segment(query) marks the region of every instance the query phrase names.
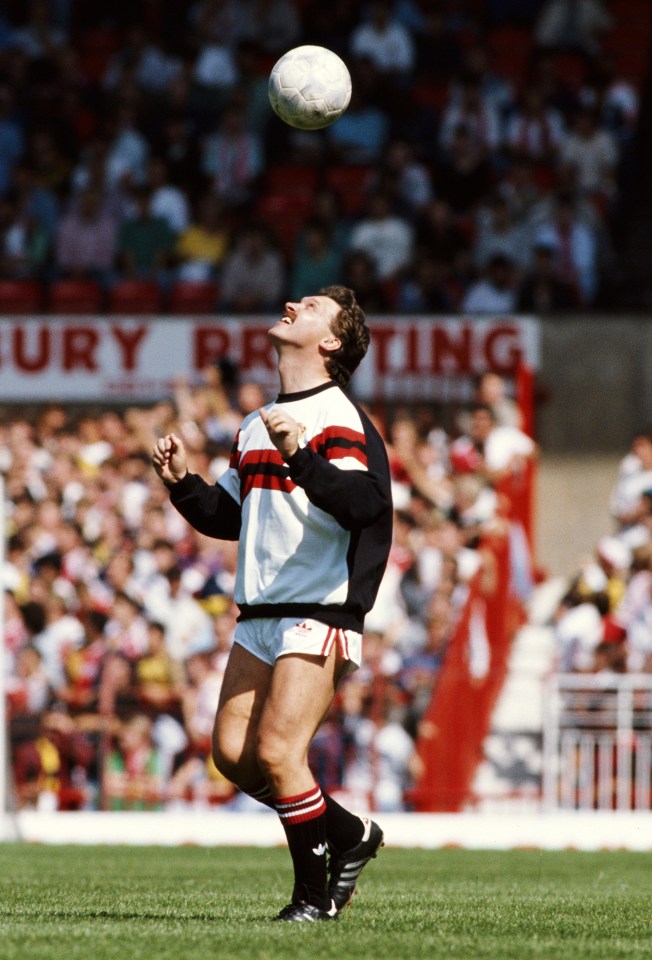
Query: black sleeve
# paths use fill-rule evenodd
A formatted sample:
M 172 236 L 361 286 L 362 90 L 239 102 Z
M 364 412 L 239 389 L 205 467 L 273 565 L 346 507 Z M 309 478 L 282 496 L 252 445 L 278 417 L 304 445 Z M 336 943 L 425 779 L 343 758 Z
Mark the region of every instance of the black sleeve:
M 239 540 L 241 525 L 241 507 L 228 492 L 218 484 L 209 484 L 196 474 L 188 473 L 181 481 L 168 486 L 171 502 L 183 517 L 199 532 L 213 538 L 225 540 Z
M 381 447 L 368 439 L 368 470 L 342 470 L 308 447 L 300 449 L 287 461 L 292 481 L 304 489 L 311 503 L 333 516 L 342 527 L 348 530 L 370 526 L 386 511 L 392 508 L 390 479 L 385 450 Z

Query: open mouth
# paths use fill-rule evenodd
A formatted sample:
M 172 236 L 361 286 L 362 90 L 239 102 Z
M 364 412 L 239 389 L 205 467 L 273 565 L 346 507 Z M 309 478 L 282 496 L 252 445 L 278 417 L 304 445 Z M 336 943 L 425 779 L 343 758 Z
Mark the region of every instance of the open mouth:
M 294 321 L 293 319 L 286 315 L 286 316 L 282 317 L 280 322 L 288 325 L 292 325 Z

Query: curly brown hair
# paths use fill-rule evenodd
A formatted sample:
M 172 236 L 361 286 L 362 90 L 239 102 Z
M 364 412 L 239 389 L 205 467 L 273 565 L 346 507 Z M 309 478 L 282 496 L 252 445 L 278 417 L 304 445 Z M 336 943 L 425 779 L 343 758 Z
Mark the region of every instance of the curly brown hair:
M 329 355 L 325 362 L 327 371 L 331 379 L 343 387 L 347 386 L 353 374 L 366 353 L 369 345 L 370 335 L 365 315 L 352 290 L 342 285 L 332 285 L 320 289 L 319 294 L 328 297 L 338 303 L 340 310 L 331 325 L 332 332 L 341 340 L 341 346 Z

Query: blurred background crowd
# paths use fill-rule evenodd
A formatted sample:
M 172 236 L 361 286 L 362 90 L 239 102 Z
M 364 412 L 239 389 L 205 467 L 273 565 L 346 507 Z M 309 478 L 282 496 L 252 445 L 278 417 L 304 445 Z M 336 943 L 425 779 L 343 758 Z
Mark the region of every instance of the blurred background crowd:
M 433 312 L 566 311 L 619 304 L 627 283 L 617 251 L 632 169 L 652 22 L 647 0 L 372 0 L 366 3 L 314 0 L 146 0 L 82 3 L 71 0 L 8 1 L 0 13 L 0 276 L 0 304 L 51 311 L 188 308 L 176 284 L 203 284 L 205 305 L 236 312 L 274 310 L 288 293 L 294 297 L 337 278 L 355 287 L 368 311 Z M 353 77 L 353 98 L 345 117 L 324 131 L 304 133 L 287 128 L 273 115 L 267 99 L 267 76 L 275 60 L 289 48 L 305 42 L 328 46 L 345 58 Z M 5 283 L 22 280 L 21 292 Z
M 175 511 L 149 460 L 154 439 L 172 430 L 185 438 L 194 471 L 215 480 L 226 467 L 239 420 L 268 400 L 254 382 L 240 382 L 225 363 L 205 369 L 204 385 L 192 390 L 180 379 L 172 399 L 151 407 L 94 412 L 51 404 L 33 416 L 1 418 L 0 445 L 8 511 L 6 559 L 3 571 L 10 727 L 16 795 L 21 806 L 140 808 L 220 802 L 239 808 L 251 802 L 218 775 L 209 758 L 212 723 L 237 614 L 232 595 L 238 544 L 211 540 L 196 533 Z M 320 778 L 330 789 L 347 791 L 363 808 L 402 809 L 419 770 L 414 740 L 474 576 L 493 576 L 492 558 L 482 540 L 511 536 L 515 544 L 513 570 L 523 601 L 532 588 L 532 565 L 524 535 L 511 530 L 496 485 L 535 456 L 535 444 L 518 425 L 519 412 L 499 376 L 486 373 L 477 384 L 477 403 L 460 414 L 460 430 L 454 440 L 438 425 L 428 404 L 418 411 L 396 410 L 390 425 L 382 425 L 391 465 L 395 508 L 394 544 L 377 603 L 366 620 L 364 666 L 344 682 L 333 710 L 314 741 L 311 760 Z M 479 649 L 471 669 L 486 670 L 486 651 Z
M 368 313 L 550 312 L 616 306 L 623 295 L 622 266 L 616 251 L 632 169 L 651 21 L 648 0 L 434 0 L 360 3 L 308 0 L 95 1 L 5 2 L 0 13 L 0 309 L 72 311 L 188 309 L 190 303 L 237 313 L 266 312 L 332 281 L 351 284 Z M 7 500 L 7 554 L 3 575 L 12 757 L 16 801 L 20 807 L 142 809 L 221 803 L 225 809 L 245 809 L 250 802 L 219 776 L 209 758 L 212 721 L 237 614 L 232 598 L 236 547 L 198 536 L 178 517 L 149 464 L 153 439 L 173 429 L 185 438 L 195 472 L 217 480 L 242 417 L 271 399 L 225 362 L 206 369 L 198 389 L 178 380 L 172 398 L 148 408 L 82 409 L 58 405 L 0 414 L 0 464 Z M 378 602 L 367 620 L 363 669 L 348 678 L 312 747 L 312 764 L 328 792 L 345 791 L 362 809 L 404 810 L 422 770 L 414 742 L 475 576 L 492 585 L 492 540 L 509 539 L 512 587 L 525 605 L 539 576 L 525 530 L 510 520 L 500 483 L 523 474 L 538 452 L 524 428 L 512 385 L 491 372 L 476 383 L 475 405 L 443 419 L 433 405 L 394 411 L 381 425 L 391 462 L 395 504 L 394 545 Z M 652 670 L 652 436 L 643 429 L 622 462 L 603 539 L 568 584 L 551 618 L 559 670 L 605 673 Z M 305 134 L 280 124 L 267 103 L 267 73 L 281 52 L 302 42 L 322 43 L 342 54 L 353 74 L 353 99 L 346 116 L 324 132 Z M 477 678 L 487 669 L 487 650 L 477 636 L 468 667 Z

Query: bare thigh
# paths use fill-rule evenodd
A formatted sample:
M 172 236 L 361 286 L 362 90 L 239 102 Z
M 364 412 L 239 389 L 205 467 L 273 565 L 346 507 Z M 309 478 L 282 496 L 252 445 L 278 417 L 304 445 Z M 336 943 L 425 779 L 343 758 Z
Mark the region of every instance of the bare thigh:
M 257 735 L 261 716 L 270 688 L 274 669 L 236 643 L 231 649 L 223 680 L 213 734 L 213 755 L 216 764 L 223 774 L 244 790 L 254 789 L 260 786 L 262 775 L 257 762 Z

